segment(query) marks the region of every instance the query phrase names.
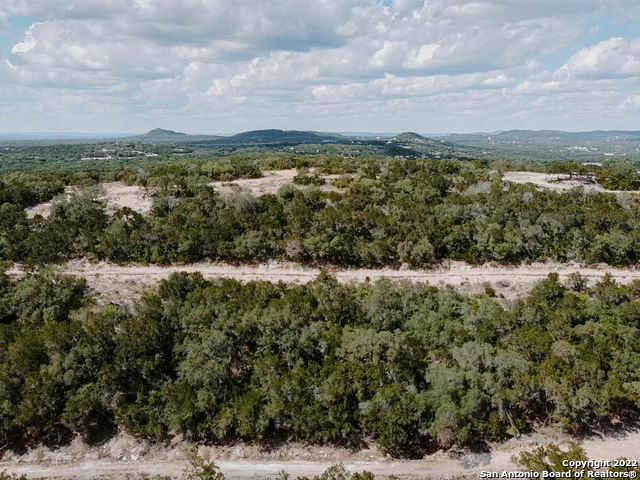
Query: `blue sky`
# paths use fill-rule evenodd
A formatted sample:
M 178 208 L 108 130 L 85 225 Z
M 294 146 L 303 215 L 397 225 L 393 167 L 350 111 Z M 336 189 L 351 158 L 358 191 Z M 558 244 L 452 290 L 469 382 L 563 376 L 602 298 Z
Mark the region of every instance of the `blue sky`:
M 589 16 L 585 20 L 587 27 L 579 37 L 563 46 L 559 51 L 553 54 L 542 58 L 541 61 L 542 67 L 548 70 L 555 70 L 563 66 L 571 56 L 577 51 L 582 48 L 586 48 L 590 46 L 614 37 L 635 38 L 640 36 L 640 20 L 636 18 L 626 19 L 607 15 L 600 17 Z
M 25 33 L 32 24 L 39 20 L 33 17 L 17 16 L 12 16 L 7 19 L 9 26 L 5 31 L 0 30 L 0 49 L 5 58 L 11 51 L 14 44 L 21 41 Z
M 0 132 L 68 132 L 145 131 L 159 126 L 184 131 L 229 133 L 258 128 L 308 129 L 330 131 L 382 131 L 463 132 L 519 128 L 579 130 L 606 129 L 640 129 L 640 8 L 638 0 L 392 0 L 282 0 L 278 2 L 205 0 L 0 0 Z

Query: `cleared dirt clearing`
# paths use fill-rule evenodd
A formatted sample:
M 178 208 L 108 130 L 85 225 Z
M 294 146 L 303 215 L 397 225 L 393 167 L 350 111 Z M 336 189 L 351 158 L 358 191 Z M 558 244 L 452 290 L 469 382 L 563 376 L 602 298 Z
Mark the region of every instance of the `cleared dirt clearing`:
M 640 193 L 635 191 L 609 190 L 597 185 L 574 180 L 559 180 L 564 176 L 562 175 L 523 171 L 504 172 L 503 179 L 506 181 L 523 184 L 530 183 L 543 188 L 561 192 L 569 190 L 576 187 L 583 187 L 586 191 L 612 193 Z
M 228 193 L 245 190 L 256 196 L 268 194 L 276 194 L 281 187 L 288 184 L 292 184 L 297 188 L 310 188 L 306 186 L 293 184 L 293 179 L 298 173 L 297 169 L 290 169 L 286 170 L 272 170 L 263 172 L 263 177 L 252 179 L 237 179 L 230 182 L 225 182 L 219 181 L 208 184 L 221 193 Z M 341 175 L 320 175 L 328 183 L 316 187 L 323 191 L 344 191 L 330 184 L 330 181 L 341 177 Z M 313 174 L 312 170 L 309 174 Z
M 152 199 L 148 196 L 143 188 L 137 185 L 127 185 L 121 182 L 102 183 L 101 185 L 105 192 L 105 198 L 107 202 L 107 209 L 108 213 L 113 213 L 120 208 L 127 207 L 142 214 L 146 214 L 150 211 L 152 204 Z
M 120 208 L 127 207 L 142 214 L 146 214 L 150 211 L 152 204 L 152 200 L 146 193 L 142 187 L 135 185 L 130 186 L 120 182 L 101 183 L 96 187 L 88 187 L 91 188 L 99 188 L 102 193 L 98 198 L 107 202 L 107 213 L 112 214 Z M 51 212 L 51 207 L 54 201 L 67 201 L 71 195 L 78 194 L 83 191 L 73 186 L 67 186 L 63 194 L 59 195 L 51 201 L 42 203 L 25 210 L 28 218 L 33 218 L 37 215 L 47 218 Z
M 450 285 L 466 295 L 484 292 L 484 285 L 489 284 L 497 294 L 509 299 L 527 294 L 535 284 L 553 272 L 557 272 L 561 281 L 566 281 L 571 274 L 579 273 L 593 283 L 608 273 L 618 282 L 624 284 L 640 279 L 640 268 L 615 268 L 603 265 L 585 267 L 572 263 L 537 263 L 512 267 L 493 265 L 472 266 L 461 262 L 451 262 L 428 270 L 396 269 L 387 268 L 377 269 L 328 269 L 341 283 L 375 281 L 382 278 L 420 282 L 426 282 L 439 287 Z M 85 260 L 78 260 L 53 269 L 62 273 L 85 278 L 89 286 L 98 296 L 99 301 L 126 303 L 141 294 L 143 290 L 153 286 L 173 273 L 180 272 L 194 273 L 199 272 L 206 278 L 232 278 L 242 281 L 262 280 L 274 282 L 303 283 L 311 281 L 322 271 L 318 268 L 311 268 L 292 263 L 275 263 L 236 266 L 223 263 L 202 263 L 164 266 L 150 265 L 118 265 L 101 262 L 92 264 Z M 15 266 L 7 272 L 15 277 L 23 274 L 19 266 Z

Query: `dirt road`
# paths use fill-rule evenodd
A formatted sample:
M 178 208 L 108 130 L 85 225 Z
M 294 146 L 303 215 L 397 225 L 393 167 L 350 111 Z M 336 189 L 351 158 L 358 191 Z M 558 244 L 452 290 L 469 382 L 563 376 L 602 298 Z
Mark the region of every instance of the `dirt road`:
M 537 263 L 512 267 L 493 265 L 472 266 L 461 262 L 451 262 L 431 269 L 335 269 L 328 269 L 341 283 L 374 281 L 384 278 L 417 282 L 426 282 L 439 287 L 450 285 L 465 294 L 476 294 L 484 291 L 485 284 L 489 284 L 498 295 L 502 294 L 505 298 L 515 298 L 529 292 L 535 284 L 553 272 L 557 272 L 561 280 L 565 282 L 572 273 L 580 273 L 592 283 L 599 280 L 608 272 L 618 283 L 627 284 L 634 280 L 640 280 L 640 268 L 615 268 L 604 265 L 584 267 L 574 263 Z M 85 278 L 90 288 L 99 295 L 100 300 L 119 302 L 134 297 L 176 272 L 201 273 L 206 278 L 226 277 L 243 281 L 262 280 L 274 282 L 303 283 L 311 281 L 320 273 L 320 269 L 306 267 L 292 263 L 272 263 L 256 265 L 231 265 L 223 263 L 201 263 L 165 266 L 149 265 L 118 265 L 101 262 L 93 264 L 85 260 L 71 262 L 53 269 L 63 273 Z M 15 265 L 8 273 L 16 277 L 22 275 L 20 267 Z
M 405 479 L 414 478 L 449 478 L 456 477 L 479 478 L 480 471 L 511 471 L 518 468 L 511 461 L 512 456 L 552 441 L 564 446 L 569 439 L 563 434 L 531 434 L 519 439 L 513 439 L 486 453 L 456 452 L 439 452 L 419 460 L 397 460 L 386 457 L 377 451 L 366 450 L 357 452 L 331 447 L 283 447 L 283 451 L 277 450 L 261 454 L 258 447 L 245 446 L 200 448 L 202 454 L 211 456 L 228 479 L 272 478 L 284 470 L 293 477 L 317 475 L 332 465 L 342 463 L 349 472 L 368 470 L 380 477 L 392 475 Z M 137 474 L 158 475 L 168 475 L 178 479 L 185 466 L 183 451 L 178 448 L 163 450 L 152 450 L 138 457 L 129 455 L 125 452 L 122 458 L 97 454 L 95 450 L 85 450 L 80 457 L 71 455 L 67 450 L 75 447 L 66 447 L 57 452 L 37 452 L 26 457 L 0 462 L 0 471 L 26 475 L 34 479 L 68 479 L 72 478 L 93 479 L 98 478 L 121 479 Z M 640 431 L 619 437 L 593 438 L 582 443 L 590 459 L 613 459 L 621 457 L 640 459 Z M 111 443 L 123 443 L 123 439 L 117 437 Z M 124 444 L 133 443 L 133 438 L 126 438 Z M 123 454 L 122 444 L 118 453 Z

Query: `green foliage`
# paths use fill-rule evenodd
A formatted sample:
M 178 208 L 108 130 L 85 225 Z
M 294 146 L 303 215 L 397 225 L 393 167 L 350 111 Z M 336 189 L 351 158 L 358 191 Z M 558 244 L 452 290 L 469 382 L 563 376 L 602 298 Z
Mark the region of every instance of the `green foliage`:
M 185 480 L 225 480 L 226 478 L 212 460 L 198 455 L 197 448 L 187 452 L 188 468 L 183 472 L 182 479 Z
M 10 474 L 8 474 L 5 472 L 0 472 L 0 480 L 27 480 L 27 477 L 24 475 L 18 476 Z
M 512 460 L 527 470 L 538 472 L 569 472 L 577 468 L 569 466 L 568 462 L 583 462 L 589 460 L 585 450 L 575 442 L 571 442 L 567 450 L 563 450 L 557 445 L 553 443 L 539 447 L 533 451 L 520 453 L 517 457 L 513 456 Z M 608 470 L 612 472 L 631 472 L 640 473 L 640 467 L 627 466 L 638 462 L 627 462 L 627 459 L 620 458 L 616 461 L 618 465 L 613 464 Z M 597 471 L 593 467 L 589 466 L 578 469 L 590 472 Z
M 55 276 L 45 271 L 39 276 L 28 278 L 21 282 L 12 284 L 0 302 L 2 306 L 2 321 L 15 321 L 32 326 L 38 326 L 50 322 L 60 322 L 67 319 L 70 311 L 77 308 L 81 305 L 87 282 L 83 279 Z
M 548 472 L 552 471 L 559 472 L 564 472 L 571 471 L 572 467 L 562 464 L 566 461 L 584 461 L 588 460 L 585 450 L 573 441 L 569 446 L 568 450 L 564 451 L 557 445 L 553 443 L 546 446 L 539 447 L 531 452 L 522 452 L 518 457 L 513 460 L 527 470 L 538 472 Z
M 297 480 L 375 480 L 375 476 L 370 472 L 366 471 L 360 472 L 355 472 L 350 475 L 341 463 L 340 464 L 329 466 L 322 474 L 313 476 L 311 479 L 308 477 L 297 477 Z M 288 474 L 281 474 L 281 480 L 288 480 Z
M 598 181 L 605 188 L 616 190 L 637 190 L 640 186 L 640 175 L 637 166 L 630 161 L 616 161 L 614 162 L 606 162 L 597 174 Z
M 0 205 L 7 203 L 13 204 L 21 208 L 25 208 L 49 200 L 58 194 L 62 193 L 64 189 L 64 181 L 60 175 L 50 174 L 38 174 L 23 172 L 14 172 L 3 176 L 0 182 Z
M 577 273 L 564 286 L 554 274 L 538 284 L 527 297 L 504 305 L 487 284 L 483 294 L 468 299 L 449 289 L 388 281 L 344 286 L 325 273 L 306 286 L 204 279 L 199 275 L 176 274 L 142 297 L 133 308 L 98 307 L 85 300 L 85 283 L 38 268 L 39 274 L 12 283 L 0 273 L 0 446 L 4 449 L 39 443 L 61 445 L 77 434 L 94 444 L 120 428 L 140 437 L 162 441 L 173 431 L 195 441 L 222 442 L 237 440 L 269 443 L 273 438 L 357 446 L 371 437 L 388 453 L 410 456 L 432 448 L 502 440 L 528 431 L 538 424 L 554 422 L 577 434 L 608 422 L 634 421 L 640 412 L 640 284 L 618 285 L 608 276 L 592 287 Z M 511 168 L 509 162 L 463 162 L 451 160 L 347 158 L 303 153 L 337 148 L 330 145 L 300 147 L 301 156 L 256 149 L 215 160 L 190 147 L 184 160 L 176 161 L 172 145 L 142 146 L 134 144 L 117 146 L 113 160 L 79 164 L 81 158 L 106 146 L 15 147 L 1 151 L 3 171 L 14 170 L 19 160 L 26 171 L 6 172 L 0 180 L 0 261 L 4 270 L 12 260 L 32 266 L 82 257 L 119 262 L 163 263 L 214 260 L 234 262 L 288 260 L 319 265 L 428 267 L 445 259 L 510 263 L 550 260 L 630 265 L 640 261 L 640 199 L 576 189 L 563 193 L 504 183 L 491 171 Z M 260 177 L 263 169 L 299 168 L 294 184 L 280 188 L 277 195 L 219 194 L 208 183 Z M 141 185 L 155 199 L 150 214 L 143 215 L 125 207 L 109 215 L 97 185 L 110 179 Z M 595 171 L 603 186 L 624 190 L 639 188 L 635 165 L 616 161 L 598 170 L 575 163 L 549 166 L 549 171 Z M 527 469 L 556 469 L 563 458 L 583 458 L 584 452 L 573 444 L 567 452 L 552 444 L 518 458 Z M 212 462 L 193 456 L 188 478 L 224 478 Z M 348 475 L 342 466 L 333 466 L 316 480 L 371 480 L 369 473 Z M 27 218 L 24 208 L 54 199 L 50 217 Z M 324 192 L 312 186 L 326 182 L 320 174 L 344 174 L 335 184 L 342 192 Z M 161 155 L 154 160 L 127 156 L 136 147 Z M 81 186 L 82 192 L 65 200 L 58 196 L 67 185 Z M 374 147 L 403 155 L 410 150 L 385 143 Z
M 318 172 L 314 172 L 310 175 L 307 169 L 301 169 L 297 175 L 293 179 L 293 184 L 304 185 L 322 185 L 326 184 L 325 179 L 318 175 Z
M 587 431 L 593 425 L 636 418 L 640 410 L 640 324 L 640 289 L 637 284 L 622 286 L 607 278 L 592 287 L 567 288 L 552 274 L 524 298 L 506 306 L 486 295 L 466 298 L 449 289 L 439 290 L 428 285 L 386 281 L 344 286 L 326 273 L 305 286 L 224 280 L 206 281 L 201 275 L 175 274 L 142 297 L 132 310 L 110 305 L 98 308 L 84 301 L 82 283 L 47 273 L 4 285 L 0 293 L 0 304 L 6 313 L 0 327 L 0 444 L 16 448 L 26 441 L 60 445 L 79 433 L 87 442 L 98 442 L 120 428 L 138 436 L 162 441 L 172 431 L 196 441 L 221 442 L 237 439 L 265 443 L 276 437 L 311 442 L 357 446 L 369 437 L 393 455 L 414 455 L 431 448 L 501 440 L 523 433 L 539 423 L 556 422 L 572 432 Z
M 449 160 L 360 159 L 349 161 L 331 157 L 294 157 L 273 154 L 265 157 L 241 156 L 212 160 L 160 162 L 146 168 L 125 168 L 114 173 L 87 170 L 66 174 L 13 172 L 0 185 L 0 258 L 32 263 L 60 262 L 70 258 L 87 256 L 118 262 L 170 263 L 199 261 L 205 259 L 235 262 L 253 262 L 273 259 L 342 266 L 374 266 L 407 264 L 412 267 L 423 267 L 448 259 L 477 263 L 496 261 L 504 263 L 551 260 L 607 263 L 613 265 L 629 265 L 640 260 L 640 199 L 574 189 L 565 193 L 538 190 L 531 185 L 503 184 L 495 174 L 480 163 Z M 84 186 L 115 178 L 142 185 L 155 200 L 149 216 L 124 208 L 109 217 L 95 190 L 54 203 L 52 217 L 27 219 L 22 209 L 59 193 L 66 182 Z M 247 193 L 219 194 L 209 185 L 210 181 L 260 177 L 263 168 L 287 168 L 300 167 L 294 184 L 281 187 L 277 195 L 263 195 L 256 198 Z M 345 190 L 338 192 L 323 192 L 308 185 L 321 185 L 325 181 L 320 173 L 349 173 L 336 183 Z M 602 172 L 618 172 L 616 188 L 636 188 L 619 184 L 633 166 L 618 162 L 602 168 Z
M 348 480 L 349 478 L 348 473 L 342 464 L 338 464 L 329 467 L 326 471 L 319 475 L 313 477 L 313 480 Z

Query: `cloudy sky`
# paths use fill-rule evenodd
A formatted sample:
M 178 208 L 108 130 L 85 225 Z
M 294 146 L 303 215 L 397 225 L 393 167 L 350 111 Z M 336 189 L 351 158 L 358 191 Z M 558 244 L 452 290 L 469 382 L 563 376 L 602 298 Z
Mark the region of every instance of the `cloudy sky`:
M 422 132 L 467 132 L 517 128 L 580 130 L 605 129 L 640 129 L 640 2 L 634 0 L 83 0 L 0 0 L 0 132 L 140 132 L 159 127 L 195 133 L 228 133 L 261 128 L 308 129 L 327 131 Z

